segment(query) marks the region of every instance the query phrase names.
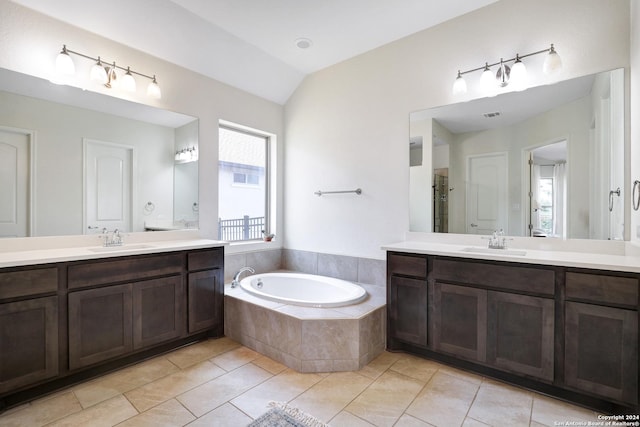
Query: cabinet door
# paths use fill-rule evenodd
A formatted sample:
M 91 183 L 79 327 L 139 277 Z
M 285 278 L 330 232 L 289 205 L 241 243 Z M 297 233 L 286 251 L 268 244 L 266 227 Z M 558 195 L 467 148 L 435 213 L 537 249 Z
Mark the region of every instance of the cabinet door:
M 433 286 L 433 299 L 431 307 L 432 343 L 435 350 L 454 354 L 470 360 L 485 362 L 486 358 L 487 308 L 487 290 L 435 282 Z
M 223 303 L 224 293 L 222 277 L 222 270 L 216 269 L 192 273 L 188 274 L 188 331 L 191 333 L 208 329 L 215 329 L 217 334 L 221 335 L 223 332 Z
M 69 359 L 70 369 L 76 369 L 128 353 L 132 350 L 132 307 L 131 284 L 126 284 L 76 292 L 68 294 L 69 322 Z
M 554 375 L 554 300 L 536 297 L 489 291 L 488 296 L 488 325 L 487 362 L 499 368 L 535 377 L 552 382 Z
M 58 297 L 47 297 L 11 303 L 0 304 L 0 393 L 19 387 L 31 384 L 58 375 Z
M 133 346 L 135 350 L 180 337 L 184 333 L 186 326 L 184 313 L 185 297 L 182 276 L 169 277 L 138 282 L 133 284 Z
M 395 276 L 391 276 L 390 280 L 389 307 L 389 334 L 390 338 L 399 340 L 422 346 L 427 346 L 427 285 L 426 281 Z
M 638 313 L 634 311 L 572 302 L 567 302 L 565 310 L 566 333 L 565 338 L 565 381 L 570 387 L 620 401 L 638 404 Z

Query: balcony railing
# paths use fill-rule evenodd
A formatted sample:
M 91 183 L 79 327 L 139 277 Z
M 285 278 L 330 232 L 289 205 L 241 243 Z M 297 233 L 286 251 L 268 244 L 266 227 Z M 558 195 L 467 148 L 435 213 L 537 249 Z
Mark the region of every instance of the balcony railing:
M 262 232 L 265 228 L 265 217 L 257 217 L 251 218 L 245 215 L 243 218 L 231 219 L 219 219 L 218 225 L 219 237 L 220 240 L 231 241 L 238 241 L 260 239 L 263 237 Z

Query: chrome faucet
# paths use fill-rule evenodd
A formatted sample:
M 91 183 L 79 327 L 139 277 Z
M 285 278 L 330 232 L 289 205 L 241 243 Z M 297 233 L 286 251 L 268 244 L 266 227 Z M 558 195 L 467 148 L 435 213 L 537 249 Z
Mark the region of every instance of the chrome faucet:
M 103 228 L 101 237 L 103 240 L 103 247 L 122 246 L 124 241 L 120 231 L 116 229 L 110 232 L 105 228 Z
M 250 267 L 243 267 L 236 273 L 231 283 L 231 287 L 234 288 L 239 285 L 239 279 L 242 272 L 248 271 L 253 274 L 256 273 L 254 269 Z
M 507 249 L 507 240 L 504 235 L 504 230 L 500 229 L 499 231 L 494 230 L 493 234 L 489 239 L 488 247 L 491 249 Z

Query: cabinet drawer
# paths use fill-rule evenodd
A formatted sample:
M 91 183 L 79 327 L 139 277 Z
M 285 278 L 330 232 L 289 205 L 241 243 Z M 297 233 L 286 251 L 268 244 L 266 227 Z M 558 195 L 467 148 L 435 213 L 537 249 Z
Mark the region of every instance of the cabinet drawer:
M 58 272 L 57 268 L 45 268 L 43 269 L 33 269 L 0 273 L 0 299 L 12 298 L 39 294 L 51 292 L 56 292 L 58 288 Z
M 515 266 L 500 265 L 436 258 L 433 262 L 433 279 L 468 284 L 480 285 L 500 289 L 528 292 L 545 295 L 554 296 L 555 290 L 555 272 L 552 270 Z
M 570 298 L 603 303 L 638 306 L 638 278 L 613 276 L 598 274 L 593 274 L 573 272 L 566 272 L 566 297 Z
M 388 254 L 388 270 L 390 274 L 394 274 L 418 277 L 427 279 L 427 257 L 422 257 L 394 254 Z
M 188 260 L 187 264 L 189 271 L 198 270 L 219 268 L 223 265 L 224 259 L 224 253 L 222 249 L 218 248 L 217 249 L 192 252 L 188 254 Z
M 157 255 L 146 257 L 141 257 L 137 256 L 124 258 L 119 258 L 115 260 L 103 260 L 87 263 L 71 265 L 68 269 L 68 285 L 69 289 L 74 289 L 89 286 L 103 284 L 137 280 L 157 276 L 179 273 L 182 271 L 184 257 L 183 253 L 172 253 L 170 254 Z

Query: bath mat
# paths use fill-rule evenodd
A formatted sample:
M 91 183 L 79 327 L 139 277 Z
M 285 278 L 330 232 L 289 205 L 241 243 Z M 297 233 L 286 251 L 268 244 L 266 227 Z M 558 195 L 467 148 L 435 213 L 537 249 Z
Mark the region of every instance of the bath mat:
M 269 402 L 271 409 L 250 423 L 247 427 L 327 427 L 329 426 L 316 418 L 294 407 L 289 406 L 284 402 Z

